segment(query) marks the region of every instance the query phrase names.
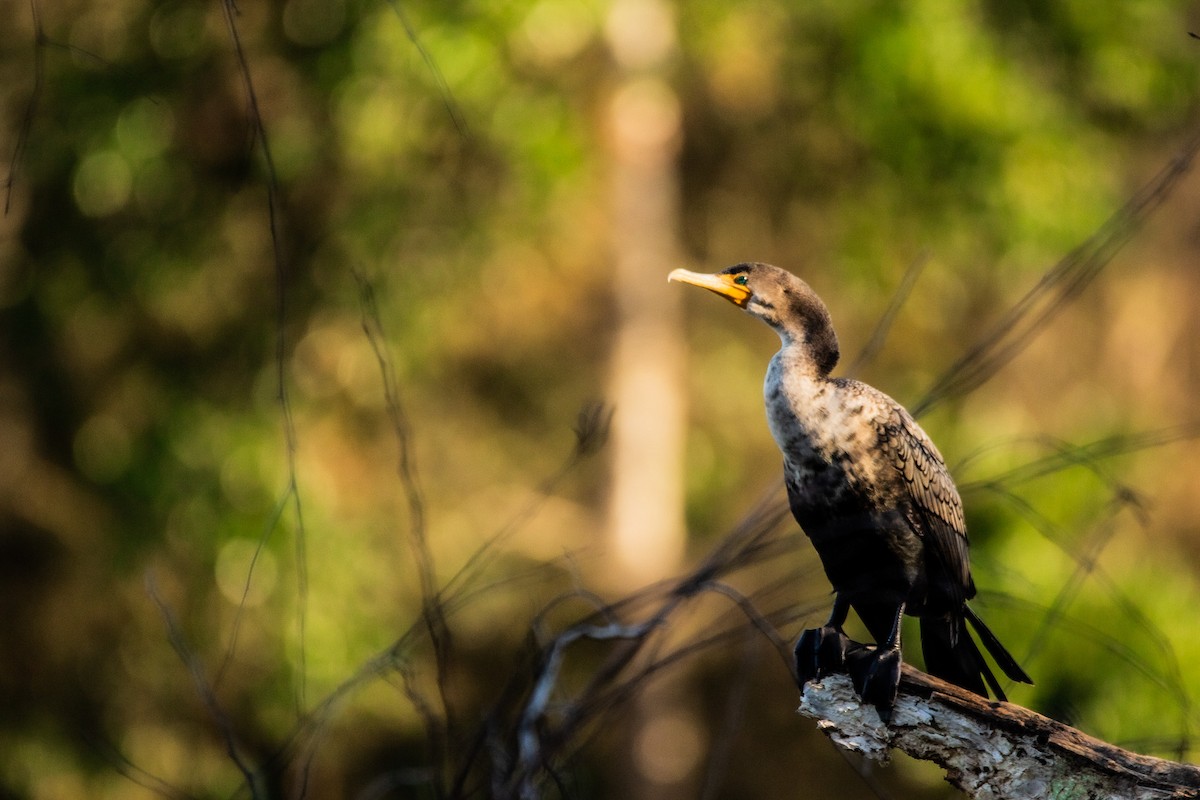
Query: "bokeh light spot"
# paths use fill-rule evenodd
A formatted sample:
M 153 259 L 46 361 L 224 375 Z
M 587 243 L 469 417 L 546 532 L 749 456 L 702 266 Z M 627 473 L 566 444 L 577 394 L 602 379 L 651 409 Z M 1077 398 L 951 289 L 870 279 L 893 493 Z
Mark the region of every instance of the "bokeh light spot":
M 174 129 L 174 121 L 170 109 L 163 103 L 148 97 L 141 97 L 126 106 L 119 116 L 116 126 L 117 139 L 122 155 L 132 161 L 141 161 L 161 155 L 170 144 Z
M 678 783 L 688 776 L 698 765 L 702 756 L 703 743 L 699 722 L 690 715 L 682 713 L 667 713 L 650 720 L 638 734 L 635 753 L 635 758 L 639 769 L 646 778 L 655 783 L 665 785 Z
M 596 24 L 588 9 L 577 3 L 557 0 L 542 0 L 531 9 L 518 31 L 518 36 L 514 43 L 521 54 L 532 61 L 547 66 L 570 59 L 583 50 L 595 32 Z
M 106 216 L 121 210 L 130 198 L 132 186 L 132 175 L 128 164 L 120 154 L 110 151 L 100 151 L 88 155 L 81 163 L 75 174 L 74 185 L 74 195 L 77 206 L 84 215 L 92 217 Z

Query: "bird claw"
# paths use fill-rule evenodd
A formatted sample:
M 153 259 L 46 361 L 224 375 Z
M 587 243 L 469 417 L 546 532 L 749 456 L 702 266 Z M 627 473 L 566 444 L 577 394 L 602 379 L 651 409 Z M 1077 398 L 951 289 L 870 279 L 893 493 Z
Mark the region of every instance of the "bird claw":
M 805 630 L 796 644 L 794 652 L 796 671 L 798 683 L 801 688 L 808 682 L 845 669 L 847 651 L 849 640 L 839 627 L 826 626 Z
M 883 721 L 889 722 L 897 696 L 902 664 L 901 651 L 897 648 L 877 649 L 868 657 L 851 669 L 851 677 L 856 691 L 864 703 L 874 705 Z

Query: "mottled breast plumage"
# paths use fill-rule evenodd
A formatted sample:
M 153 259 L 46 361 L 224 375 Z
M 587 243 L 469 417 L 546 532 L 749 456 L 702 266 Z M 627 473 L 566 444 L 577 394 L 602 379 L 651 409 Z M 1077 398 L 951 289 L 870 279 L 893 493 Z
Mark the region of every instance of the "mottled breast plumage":
M 770 429 L 785 458 L 786 468 L 802 494 L 815 508 L 826 507 L 832 509 L 849 502 L 880 502 L 878 443 L 879 434 L 874 423 L 882 409 L 877 394 L 864 385 L 851 381 L 812 378 L 787 367 L 785 351 L 781 351 L 771 363 L 764 389 Z
M 770 429 L 784 455 L 790 501 L 797 516 L 815 521 L 849 516 L 903 519 L 950 578 L 951 600 L 969 598 L 974 592 L 969 572 L 967 539 L 961 501 L 938 449 L 906 411 L 886 394 L 858 381 L 828 378 L 794 367 L 785 349 L 772 360 L 764 387 Z

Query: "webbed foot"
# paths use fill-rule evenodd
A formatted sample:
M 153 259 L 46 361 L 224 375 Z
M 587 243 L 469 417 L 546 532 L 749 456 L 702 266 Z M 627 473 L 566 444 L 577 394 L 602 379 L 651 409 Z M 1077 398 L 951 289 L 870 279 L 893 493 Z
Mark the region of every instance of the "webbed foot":
M 824 627 L 805 630 L 797 642 L 794 652 L 798 684 L 802 688 L 808 682 L 836 672 L 844 671 L 849 640 L 839 627 L 825 626 Z
M 850 672 L 855 689 L 863 702 L 874 705 L 883 721 L 889 723 L 894 704 L 897 697 L 901 671 L 902 658 L 900 648 L 884 648 L 874 650 L 869 656 L 853 663 Z

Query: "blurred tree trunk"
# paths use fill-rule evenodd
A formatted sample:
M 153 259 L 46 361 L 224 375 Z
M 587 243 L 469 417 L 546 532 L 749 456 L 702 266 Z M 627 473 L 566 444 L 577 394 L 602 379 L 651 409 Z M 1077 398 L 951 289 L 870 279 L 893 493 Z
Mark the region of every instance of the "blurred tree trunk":
M 677 41 L 672 10 L 661 0 L 614 0 L 609 9 L 607 35 L 619 76 L 608 107 L 615 296 L 618 318 L 611 366 L 609 396 L 615 405 L 606 584 L 623 593 L 671 575 L 680 567 L 685 546 L 683 479 L 684 427 L 686 414 L 680 296 L 666 281 L 667 271 L 680 262 L 678 157 L 681 131 L 679 102 L 664 76 Z M 621 796 L 633 798 L 695 797 L 695 777 L 702 753 L 699 726 L 681 701 L 679 680 L 647 687 L 636 701 Z
M 611 492 L 608 511 L 612 580 L 623 590 L 665 577 L 679 567 L 684 547 L 682 457 L 686 408 L 682 375 L 683 348 L 680 331 L 680 293 L 671 291 L 665 276 L 678 261 L 679 189 L 676 172 L 680 130 L 678 99 L 660 74 L 674 43 L 673 19 L 659 0 L 615 0 L 607 29 L 621 77 L 608 107 L 612 180 L 612 231 L 615 262 L 614 281 L 618 319 L 611 369 L 609 394 L 615 406 Z

